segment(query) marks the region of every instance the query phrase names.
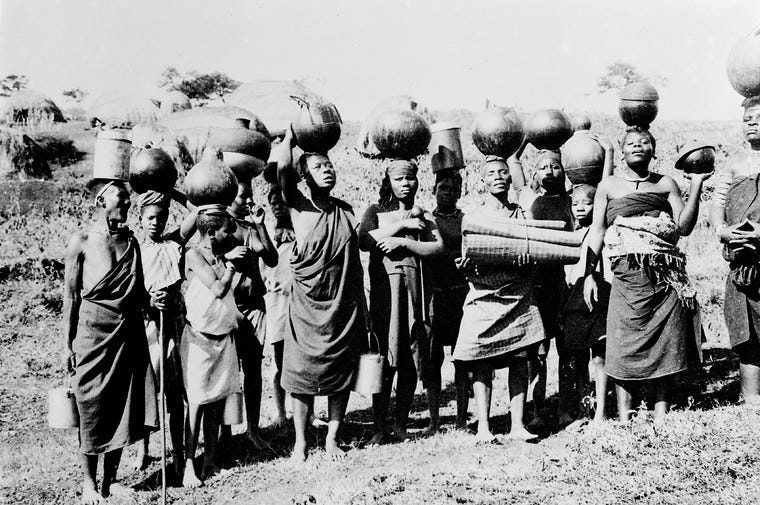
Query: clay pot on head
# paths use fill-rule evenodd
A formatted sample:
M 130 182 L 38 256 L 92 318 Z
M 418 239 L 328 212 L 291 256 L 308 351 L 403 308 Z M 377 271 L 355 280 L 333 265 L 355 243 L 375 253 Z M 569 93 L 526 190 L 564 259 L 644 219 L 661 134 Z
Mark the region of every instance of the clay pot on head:
M 178 175 L 175 165 L 171 157 L 162 149 L 148 145 L 141 149 L 137 150 L 132 156 L 130 164 L 129 179 L 130 186 L 136 193 L 141 194 L 151 190 L 163 193 L 168 193 L 174 188 Z
M 760 95 L 760 27 L 754 31 L 738 40 L 732 48 L 729 54 L 727 64 L 727 73 L 730 84 L 737 92 L 747 98 Z
M 572 184 L 585 184 L 596 185 L 602 180 L 605 155 L 604 149 L 598 141 L 596 140 L 586 131 L 581 130 L 575 133 L 562 147 L 562 161 L 565 173 Z
M 620 95 L 619 110 L 619 114 L 624 123 L 629 126 L 637 126 L 648 129 L 650 124 L 654 121 L 658 113 L 658 104 L 659 96 L 657 91 L 651 84 L 641 81 L 629 85 L 621 91 Z
M 577 113 L 570 116 L 572 126 L 574 132 L 581 131 L 586 131 L 591 129 L 591 120 L 587 114 L 581 113 Z
M 494 107 L 485 110 L 477 115 L 472 127 L 472 139 L 478 150 L 485 155 L 492 155 L 506 158 L 512 155 L 520 146 L 524 137 L 523 127 L 519 118 L 513 110 L 505 107 Z
M 248 129 L 247 124 L 249 120 L 242 118 L 236 120 L 239 126 L 235 128 L 211 128 L 207 145 L 220 150 L 223 156 L 223 160 L 239 179 L 249 182 L 262 171 L 271 152 L 271 144 L 265 136 L 257 131 Z
M 566 114 L 559 110 L 555 109 L 547 109 L 545 110 L 539 110 L 529 117 L 525 123 L 525 131 L 527 140 L 535 147 L 539 149 L 543 149 L 556 150 L 566 141 L 572 136 L 573 132 L 572 124 Z
M 214 204 L 230 205 L 235 200 L 238 190 L 238 180 L 230 168 L 224 163 L 221 151 L 213 148 L 207 148 L 200 162 L 191 168 L 184 180 L 185 193 L 189 201 L 196 206 Z
M 431 139 L 431 132 L 427 121 L 419 114 L 410 110 L 397 110 L 386 110 L 376 116 L 370 128 L 370 135 L 373 142 L 383 157 L 399 159 L 411 159 L 422 154 L 426 151 Z
M 297 99 L 302 108 L 296 120 L 291 124 L 297 145 L 307 152 L 313 152 L 325 154 L 336 145 L 340 138 L 341 132 L 341 118 L 334 104 L 309 104 L 301 99 Z
M 679 158 L 675 163 L 675 168 L 684 171 L 684 173 L 694 173 L 701 174 L 713 172 L 715 163 L 715 147 L 708 144 L 697 142 L 692 142 L 679 150 L 680 154 Z

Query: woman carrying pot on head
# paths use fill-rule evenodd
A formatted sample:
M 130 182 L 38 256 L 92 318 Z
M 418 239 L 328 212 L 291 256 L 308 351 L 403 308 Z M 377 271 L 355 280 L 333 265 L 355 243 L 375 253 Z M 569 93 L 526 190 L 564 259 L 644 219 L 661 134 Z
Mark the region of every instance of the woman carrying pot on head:
M 394 436 L 398 439 L 406 439 L 406 424 L 418 378 L 424 377 L 424 358 L 429 355 L 427 330 L 424 309 L 429 300 L 423 300 L 423 294 L 428 295 L 430 290 L 424 290 L 419 258 L 443 254 L 444 245 L 432 215 L 414 206 L 414 199 L 418 188 L 417 167 L 412 161 L 394 160 L 388 166 L 380 188 L 379 202 L 368 207 L 363 217 L 359 233 L 360 249 L 370 252 L 369 274 L 370 278 L 370 311 L 373 327 L 380 341 L 381 353 L 386 356 L 386 365 L 383 376 L 383 391 L 373 397 L 375 423 L 372 444 L 382 443 L 385 435 L 385 423 L 394 375 L 398 374 Z
M 593 274 L 601 255 L 602 245 L 607 249 L 613 273 L 607 323 L 606 371 L 616 382 L 619 420 L 629 420 L 632 403 L 631 392 L 644 381 L 652 381 L 655 404 L 655 420 L 662 421 L 670 406 L 673 376 L 687 369 L 691 359 L 697 356 L 701 333 L 698 324 L 696 294 L 689 282 L 685 269 L 685 256 L 677 247 L 678 238 L 691 234 L 697 220 L 703 182 L 713 174 L 685 174 L 690 181 L 687 201 L 682 200 L 680 188 L 672 178 L 651 172 L 648 167 L 655 153 L 655 140 L 649 131 L 634 126 L 628 128 L 621 142 L 623 165 L 621 175 L 608 177 L 601 181 L 595 196 L 593 216 L 586 256 L 584 298 L 591 311 L 597 296 L 597 286 Z

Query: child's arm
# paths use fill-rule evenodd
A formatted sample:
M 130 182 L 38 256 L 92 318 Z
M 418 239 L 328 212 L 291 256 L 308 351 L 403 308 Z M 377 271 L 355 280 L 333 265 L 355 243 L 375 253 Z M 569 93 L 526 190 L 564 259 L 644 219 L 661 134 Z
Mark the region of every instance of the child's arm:
M 586 262 L 584 274 L 585 278 L 584 285 L 584 301 L 591 312 L 594 304 L 597 300 L 597 286 L 596 281 L 593 275 L 599 262 L 605 233 L 607 228 L 606 215 L 608 200 L 608 183 L 609 179 L 603 179 L 598 186 L 594 201 L 594 206 L 592 222 L 589 232 L 586 253 Z
M 218 278 L 216 273 L 203 256 L 197 250 L 190 248 L 186 254 L 186 269 L 188 273 L 191 272 L 218 298 L 223 298 L 227 293 L 231 287 L 235 269 L 231 262 L 228 263 L 224 273 L 221 278 Z M 229 260 L 240 259 L 246 254 L 247 248 L 240 246 L 234 249 L 227 254 Z M 244 249 L 241 253 L 240 249 Z

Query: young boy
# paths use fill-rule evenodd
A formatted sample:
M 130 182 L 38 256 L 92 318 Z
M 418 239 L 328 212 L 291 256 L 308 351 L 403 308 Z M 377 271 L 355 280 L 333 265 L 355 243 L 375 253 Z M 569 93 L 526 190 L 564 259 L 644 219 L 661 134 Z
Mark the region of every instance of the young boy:
M 146 237 L 140 245 L 145 288 L 151 296 L 151 307 L 144 313 L 145 327 L 150 349 L 154 372 L 158 376 L 160 351 L 159 346 L 160 316 L 163 312 L 164 354 L 166 366 L 165 375 L 165 393 L 168 416 L 168 422 L 175 468 L 178 475 L 182 475 L 181 468 L 183 462 L 184 398 L 179 351 L 179 342 L 184 326 L 184 309 L 180 287 L 184 275 L 183 254 L 184 245 L 195 230 L 196 214 L 190 213 L 181 227 L 167 234 L 164 233 L 169 215 L 170 199 L 166 194 L 150 191 L 139 196 L 140 222 Z M 149 461 L 148 445 L 149 438 L 145 437 L 143 445 L 142 468 L 146 468 Z
M 273 185 L 270 190 L 268 198 L 272 214 L 276 221 L 273 237 L 278 254 L 278 262 L 276 267 L 272 268 L 265 265 L 262 260 L 260 267 L 262 275 L 267 292 L 264 297 L 266 308 L 266 340 L 273 345 L 274 357 L 276 368 L 273 378 L 273 389 L 277 416 L 275 420 L 275 425 L 280 426 L 286 422 L 285 392 L 280 383 L 283 361 L 284 336 L 287 329 L 289 298 L 289 291 L 292 280 L 290 269 L 290 260 L 295 242 L 295 238 L 291 221 L 287 208 L 284 204 L 279 186 Z
M 238 310 L 233 295 L 233 285 L 239 276 L 238 271 L 247 267 L 253 257 L 246 246 L 237 246 L 234 236 L 236 225 L 224 206 L 204 206 L 198 209 L 197 227 L 200 234 L 200 244 L 187 250 L 185 270 L 187 281 L 185 300 L 187 322 L 180 347 L 184 382 L 188 401 L 188 428 L 186 460 L 183 481 L 185 487 L 196 487 L 202 484 L 195 470 L 193 462 L 202 419 L 203 423 L 205 455 L 202 479 L 216 473 L 215 457 L 220 423 L 225 399 L 240 389 L 238 359 L 232 334 L 245 318 Z
M 577 231 L 584 234 L 580 260 L 577 264 L 565 266 L 566 280 L 568 287 L 563 295 L 563 301 L 560 313 L 560 323 L 564 337 L 565 353 L 569 359 L 574 372 L 569 393 L 574 404 L 578 406 L 588 387 L 589 355 L 590 350 L 596 396 L 594 422 L 605 419 L 605 407 L 607 378 L 604 367 L 606 325 L 610 286 L 605 271 L 606 262 L 597 267 L 598 298 L 594 305 L 594 310 L 590 312 L 584 300 L 583 291 L 586 261 L 585 257 L 587 246 L 589 228 L 592 220 L 594 200 L 596 188 L 585 183 L 575 187 L 572 193 L 572 209 Z
M 426 385 L 430 412 L 430 420 L 429 433 L 435 433 L 440 427 L 439 413 L 441 386 L 441 369 L 444 359 L 444 346 L 451 346 L 453 352 L 462 317 L 463 306 L 469 289 L 466 278 L 456 266 L 455 260 L 461 256 L 461 228 L 463 213 L 456 205 L 461 194 L 462 178 L 458 170 L 437 171 L 433 192 L 436 198 L 437 207 L 432 213 L 444 243 L 446 255 L 439 257 L 430 257 L 424 264 L 433 282 L 431 337 L 430 342 L 431 357 Z M 469 383 L 467 374 L 460 362 L 455 362 L 455 382 L 457 407 L 456 424 L 457 429 L 466 428 L 469 393 Z
M 247 426 L 247 436 L 257 450 L 263 450 L 269 446 L 261 439 L 259 430 L 262 384 L 261 370 L 265 332 L 265 306 L 264 297 L 266 290 L 261 276 L 258 260 L 246 264 L 233 286 L 234 296 L 238 309 L 245 317 L 234 338 L 244 377 L 244 389 Z M 252 255 L 261 259 L 266 266 L 273 267 L 277 265 L 277 252 L 270 239 L 264 223 L 264 209 L 254 209 L 251 184 L 245 181 L 238 181 L 238 195 L 228 210 L 236 225 L 235 237 L 237 245 L 246 246 Z M 230 427 L 224 425 L 223 436 L 227 439 L 231 434 Z

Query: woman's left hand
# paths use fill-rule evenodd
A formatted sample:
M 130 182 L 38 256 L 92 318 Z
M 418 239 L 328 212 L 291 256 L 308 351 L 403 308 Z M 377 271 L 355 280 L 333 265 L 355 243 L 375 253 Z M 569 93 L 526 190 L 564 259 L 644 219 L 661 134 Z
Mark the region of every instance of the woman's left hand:
M 708 179 L 713 175 L 714 175 L 715 171 L 713 171 L 706 173 L 684 173 L 684 178 L 688 179 L 693 183 L 701 183 Z
M 395 250 L 399 249 L 404 247 L 404 239 L 397 237 L 387 237 L 377 241 L 377 246 L 384 254 L 388 254 Z
M 256 206 L 250 210 L 250 218 L 252 223 L 259 226 L 263 225 L 265 217 L 265 210 L 260 206 Z

